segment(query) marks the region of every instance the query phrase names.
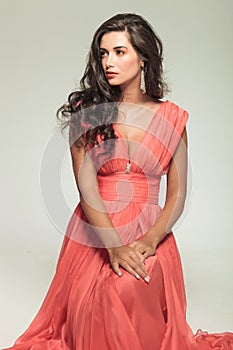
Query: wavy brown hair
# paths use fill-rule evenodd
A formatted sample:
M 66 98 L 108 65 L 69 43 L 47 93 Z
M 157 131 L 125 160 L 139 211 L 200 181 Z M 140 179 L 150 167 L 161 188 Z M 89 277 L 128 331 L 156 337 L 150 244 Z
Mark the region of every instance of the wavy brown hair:
M 84 74 L 80 81 L 80 89 L 71 93 L 68 97 L 68 101 L 58 109 L 56 115 L 63 131 L 69 125 L 73 136 L 73 140 L 77 145 L 86 147 L 98 144 L 99 137 L 103 140 L 113 139 L 117 137 L 111 124 L 115 122 L 118 114 L 118 104 L 122 99 L 121 91 L 119 86 L 112 86 L 109 84 L 101 63 L 100 44 L 102 38 L 104 34 L 114 31 L 124 31 L 128 33 L 131 44 L 139 56 L 144 62 L 144 67 L 146 91 L 147 95 L 156 101 L 164 97 L 165 92 L 169 91 L 163 77 L 163 68 L 162 64 L 163 58 L 163 46 L 161 40 L 147 21 L 140 15 L 129 13 L 125 13 L 115 15 L 103 23 L 97 30 L 92 41 Z M 101 109 L 96 107 L 102 105 Z

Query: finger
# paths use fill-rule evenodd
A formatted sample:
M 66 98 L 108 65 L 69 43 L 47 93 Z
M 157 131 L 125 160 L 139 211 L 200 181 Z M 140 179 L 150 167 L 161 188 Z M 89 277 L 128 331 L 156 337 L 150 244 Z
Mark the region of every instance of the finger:
M 140 275 L 126 262 L 124 260 L 120 265 L 129 273 L 133 276 L 137 278 L 138 279 L 140 279 Z
M 145 258 L 144 254 L 139 252 L 140 251 L 135 251 L 135 256 L 133 255 L 132 254 L 131 259 L 135 261 L 137 264 L 138 265 L 142 267 L 144 269 L 145 269 L 144 264 Z
M 122 276 L 122 272 L 120 271 L 119 264 L 115 262 L 111 264 L 114 272 L 119 276 Z
M 142 263 L 144 262 L 145 258 L 143 254 L 144 253 L 138 252 L 140 251 L 135 251 L 135 253 L 138 257 Z
M 150 255 L 148 251 L 145 251 L 143 254 L 143 255 L 145 259 L 149 257 Z
M 144 278 L 149 275 L 148 272 L 145 267 L 143 263 L 140 259 L 137 258 L 136 262 L 135 260 L 131 258 L 131 261 L 129 261 L 129 264 L 131 268 L 135 271 L 136 271 L 137 275 L 138 273 L 140 277 Z
M 149 274 L 147 272 L 144 274 L 141 269 L 137 266 L 134 268 L 128 263 L 126 261 L 122 261 L 120 264 L 125 270 L 138 279 L 141 277 L 145 280 L 146 283 L 149 283 L 150 279 Z M 133 262 L 132 260 L 131 265 Z
M 155 252 L 149 249 L 147 250 L 143 253 L 143 255 L 145 258 L 145 259 L 149 257 L 150 256 L 154 256 L 155 254 Z
M 130 266 L 130 268 L 132 268 L 136 273 L 135 277 L 139 279 L 139 277 L 137 276 L 139 276 L 144 279 L 146 283 L 149 283 L 150 279 L 149 274 L 146 270 L 144 265 L 142 263 L 139 267 L 138 265 L 135 266 L 133 262 L 133 266 Z
M 140 266 L 144 266 L 143 267 L 145 270 L 144 264 L 146 257 L 144 256 L 145 255 L 137 251 L 136 253 L 142 265 Z M 145 271 L 147 272 L 146 269 Z

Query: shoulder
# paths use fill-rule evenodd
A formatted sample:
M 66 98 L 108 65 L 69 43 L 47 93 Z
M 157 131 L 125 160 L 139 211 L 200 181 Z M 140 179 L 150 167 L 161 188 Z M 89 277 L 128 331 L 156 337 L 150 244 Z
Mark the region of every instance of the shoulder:
M 172 101 L 167 99 L 167 100 L 164 101 L 165 104 L 167 109 L 168 110 L 174 113 L 181 114 L 185 114 L 185 113 L 189 114 L 188 110 L 184 107 L 183 107 Z
M 185 127 L 189 117 L 189 113 L 187 109 L 179 105 L 172 101 L 166 99 L 165 104 L 164 116 L 166 119 L 180 135 L 183 131 Z

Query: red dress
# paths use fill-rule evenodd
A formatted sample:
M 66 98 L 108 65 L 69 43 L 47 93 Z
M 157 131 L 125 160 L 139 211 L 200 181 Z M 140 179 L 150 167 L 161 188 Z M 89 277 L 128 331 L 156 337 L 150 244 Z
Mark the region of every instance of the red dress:
M 200 330 L 194 335 L 186 321 L 186 302 L 181 262 L 173 234 L 171 231 L 157 248 L 156 255 L 146 259 L 145 264 L 151 278 L 148 285 L 142 279 L 138 280 L 123 270 L 123 277 L 118 277 L 111 268 L 107 254 L 87 220 L 80 204 L 78 204 L 68 224 L 59 257 L 55 274 L 41 308 L 27 329 L 8 350 L 150 350 L 233 350 L 233 333 L 209 334 Z M 158 204 L 160 177 L 168 172 L 170 160 L 176 149 L 188 118 L 188 112 L 168 100 L 161 104 L 155 113 L 142 139 L 136 147 L 131 157 L 130 173 L 125 172 L 128 156 L 128 150 L 124 139 L 117 130 L 118 138 L 115 142 L 114 154 L 110 160 L 102 164 L 96 164 L 99 190 L 113 224 L 125 243 L 130 242 L 145 234 L 154 223 L 162 209 Z

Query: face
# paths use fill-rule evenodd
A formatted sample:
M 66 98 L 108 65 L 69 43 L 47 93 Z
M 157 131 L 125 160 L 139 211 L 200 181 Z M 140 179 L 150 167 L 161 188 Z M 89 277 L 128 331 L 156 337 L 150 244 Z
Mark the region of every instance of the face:
M 140 88 L 140 84 L 141 68 L 143 65 L 143 61 L 139 59 L 138 55 L 131 44 L 127 32 L 111 32 L 103 35 L 100 44 L 100 53 L 102 61 L 102 65 L 107 78 L 110 85 L 114 86 L 119 85 L 122 90 L 129 88 Z

